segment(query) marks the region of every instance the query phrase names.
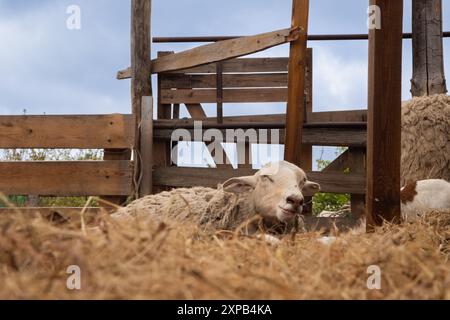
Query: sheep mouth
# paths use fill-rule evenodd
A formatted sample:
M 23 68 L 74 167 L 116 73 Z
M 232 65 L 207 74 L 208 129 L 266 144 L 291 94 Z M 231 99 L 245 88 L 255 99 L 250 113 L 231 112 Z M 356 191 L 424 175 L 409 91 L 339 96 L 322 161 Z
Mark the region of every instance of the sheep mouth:
M 284 209 L 286 208 L 279 207 L 284 215 L 292 217 L 298 214 L 298 212 L 294 210 Z

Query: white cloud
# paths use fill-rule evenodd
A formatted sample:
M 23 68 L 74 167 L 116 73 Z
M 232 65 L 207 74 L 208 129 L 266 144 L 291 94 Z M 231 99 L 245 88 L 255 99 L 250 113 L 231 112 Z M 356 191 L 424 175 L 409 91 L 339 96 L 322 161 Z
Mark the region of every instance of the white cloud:
M 318 109 L 331 108 L 334 110 L 339 110 L 360 108 L 366 106 L 365 100 L 367 96 L 367 62 L 358 60 L 350 60 L 346 61 L 329 50 L 324 48 L 316 48 L 314 56 L 314 81 L 315 105 Z

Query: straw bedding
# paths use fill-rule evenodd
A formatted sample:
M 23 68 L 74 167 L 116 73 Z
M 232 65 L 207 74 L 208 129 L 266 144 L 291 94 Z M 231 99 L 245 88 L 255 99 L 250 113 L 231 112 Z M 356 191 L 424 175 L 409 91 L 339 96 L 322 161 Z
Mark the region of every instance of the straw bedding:
M 318 243 L 316 233 L 304 233 L 283 239 L 280 245 L 272 246 L 260 240 L 231 233 L 227 236 L 211 230 L 204 230 L 192 222 L 178 222 L 166 223 L 138 215 L 124 219 L 115 219 L 105 213 L 90 220 L 75 216 L 69 224 L 56 225 L 39 216 L 32 217 L 19 214 L 0 217 L 0 298 L 7 299 L 217 299 L 322 299 L 450 299 L 450 212 L 433 212 L 417 222 L 400 225 L 386 225 L 369 234 L 343 234 L 330 247 Z M 82 288 L 78 292 L 66 289 L 67 267 L 71 265 L 78 265 L 81 269 Z M 368 276 L 367 269 L 370 265 L 379 265 L 382 273 L 382 290 L 368 290 L 366 284 Z M 191 210 L 195 210 L 195 204 L 189 203 Z

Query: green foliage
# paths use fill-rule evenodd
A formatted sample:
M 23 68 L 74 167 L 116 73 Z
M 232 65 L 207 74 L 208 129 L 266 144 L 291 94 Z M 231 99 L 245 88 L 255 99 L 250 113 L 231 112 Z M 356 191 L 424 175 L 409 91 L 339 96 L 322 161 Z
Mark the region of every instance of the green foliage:
M 350 202 L 350 195 L 346 194 L 337 194 L 323 193 L 319 193 L 314 196 L 313 209 L 313 213 L 316 215 L 320 214 L 323 210 L 330 211 L 337 211 Z
M 313 203 L 313 214 L 316 215 L 320 214 L 323 210 L 330 211 L 337 211 L 350 202 L 350 194 L 339 194 L 323 193 L 319 193 L 314 196 Z M 332 161 L 324 160 L 321 158 L 316 160 L 318 168 L 321 171 L 329 165 Z M 336 152 L 336 156 L 339 156 L 348 149 L 345 148 L 338 148 Z M 344 173 L 349 173 L 349 169 L 347 167 L 344 171 Z
M 103 150 L 87 150 L 47 149 L 10 149 L 4 150 L 0 154 L 0 161 L 68 161 L 103 160 Z M 36 205 L 42 207 L 80 207 L 85 205 L 87 198 L 85 197 L 39 197 Z M 29 196 L 24 195 L 17 196 L 9 196 L 9 202 L 18 207 L 23 207 L 28 205 Z M 0 200 L 0 207 L 4 207 L 7 205 Z M 97 205 L 94 201 L 91 205 L 95 206 Z

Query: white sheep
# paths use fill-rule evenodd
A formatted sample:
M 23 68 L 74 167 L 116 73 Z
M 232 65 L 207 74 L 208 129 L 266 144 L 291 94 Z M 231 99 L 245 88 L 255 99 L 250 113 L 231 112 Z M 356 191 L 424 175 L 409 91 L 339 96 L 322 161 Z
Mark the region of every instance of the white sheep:
M 428 179 L 426 180 L 414 181 L 409 183 L 401 189 L 401 213 L 404 221 L 412 221 L 423 214 L 433 210 L 443 210 L 450 209 L 450 183 L 442 179 Z
M 412 222 L 424 214 L 433 210 L 446 210 L 450 209 L 450 183 L 442 179 L 428 179 L 426 180 L 414 181 L 407 184 L 402 188 L 400 193 L 401 203 L 401 215 L 404 222 Z M 321 244 L 328 246 L 334 243 L 337 239 L 337 237 L 322 237 L 317 239 Z M 365 232 L 365 219 L 363 219 L 359 227 L 351 231 L 355 234 Z
M 202 188 L 177 189 L 172 191 L 150 196 L 137 200 L 113 215 L 117 218 L 135 216 L 183 221 L 192 221 L 200 225 L 221 230 L 234 230 L 244 224 L 246 233 L 253 234 L 258 233 L 261 228 L 270 233 L 284 233 L 296 226 L 302 213 L 304 204 L 304 195 L 312 195 L 320 190 L 319 184 L 309 181 L 304 171 L 298 167 L 285 161 L 280 161 L 265 166 L 254 175 L 229 179 L 223 185 L 219 185 L 218 189 Z

